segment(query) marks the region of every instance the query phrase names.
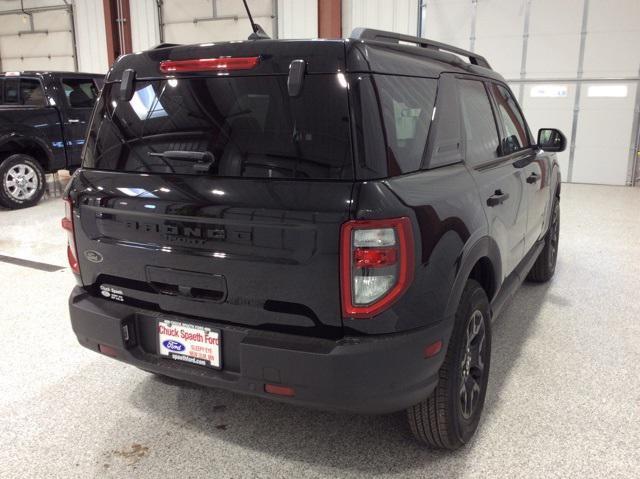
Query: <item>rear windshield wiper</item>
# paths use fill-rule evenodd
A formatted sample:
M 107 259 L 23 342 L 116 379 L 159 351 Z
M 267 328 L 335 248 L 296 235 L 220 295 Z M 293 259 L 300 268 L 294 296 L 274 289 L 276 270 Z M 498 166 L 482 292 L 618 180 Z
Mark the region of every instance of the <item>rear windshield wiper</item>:
M 208 172 L 215 160 L 214 155 L 208 151 L 195 151 L 173 150 L 162 152 L 148 152 L 148 156 L 166 158 L 182 161 L 196 161 L 192 166 L 194 170 L 201 172 Z

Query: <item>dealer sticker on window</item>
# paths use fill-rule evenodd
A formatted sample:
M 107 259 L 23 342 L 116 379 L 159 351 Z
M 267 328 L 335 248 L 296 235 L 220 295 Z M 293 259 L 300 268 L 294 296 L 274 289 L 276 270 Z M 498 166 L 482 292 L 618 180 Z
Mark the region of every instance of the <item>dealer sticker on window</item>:
M 163 320 L 158 323 L 159 351 L 160 355 L 169 357 L 175 360 L 203 366 L 221 368 L 221 342 L 220 331 L 206 327 L 168 320 Z

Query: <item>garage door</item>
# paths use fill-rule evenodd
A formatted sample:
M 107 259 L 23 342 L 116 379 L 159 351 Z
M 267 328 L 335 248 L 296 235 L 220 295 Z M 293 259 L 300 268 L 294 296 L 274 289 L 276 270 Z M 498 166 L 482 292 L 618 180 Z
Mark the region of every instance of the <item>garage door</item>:
M 238 0 L 164 0 L 161 10 L 163 37 L 164 42 L 185 44 L 229 40 L 245 40 L 252 31 L 242 1 Z M 253 0 L 249 2 L 253 18 L 256 23 L 260 24 L 269 36 L 275 37 L 276 0 Z
M 29 14 L 17 13 L 0 15 L 0 70 L 9 71 L 40 70 L 60 70 L 75 71 L 72 13 L 66 8 L 26 10 Z M 19 2 L 6 2 L 7 5 L 19 5 Z M 7 9 L 0 5 L 0 12 Z

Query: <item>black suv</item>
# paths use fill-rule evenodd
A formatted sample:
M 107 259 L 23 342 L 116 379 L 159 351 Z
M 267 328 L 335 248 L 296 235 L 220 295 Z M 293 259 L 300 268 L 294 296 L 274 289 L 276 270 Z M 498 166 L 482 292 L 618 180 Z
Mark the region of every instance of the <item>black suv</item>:
M 524 279 L 547 281 L 554 273 L 558 245 L 560 176 L 554 152 L 565 148 L 565 137 L 556 129 L 544 129 L 535 141 L 506 82 L 479 55 L 420 38 L 359 28 L 348 40 L 307 41 L 259 40 L 186 46 L 167 46 L 120 58 L 111 70 L 93 116 L 82 165 L 69 185 L 64 226 L 69 232 L 68 257 L 79 282 L 69 298 L 72 326 L 82 345 L 145 370 L 209 386 L 326 409 L 368 413 L 387 413 L 406 409 L 414 435 L 433 446 L 454 449 L 467 442 L 476 429 L 484 401 L 490 362 L 491 322 Z
M 52 173 L 62 169 L 73 170 L 79 166 L 87 128 L 103 79 L 103 75 L 87 73 L 63 72 L 0 72 L 0 206 L 13 209 L 33 206 L 41 199 L 45 188 L 45 173 Z

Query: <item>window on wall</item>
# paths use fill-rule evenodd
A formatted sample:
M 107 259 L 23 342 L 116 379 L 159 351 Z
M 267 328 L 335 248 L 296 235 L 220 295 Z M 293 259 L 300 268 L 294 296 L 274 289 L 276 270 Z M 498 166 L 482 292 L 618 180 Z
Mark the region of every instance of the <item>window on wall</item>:
M 504 131 L 501 139 L 502 153 L 506 155 L 510 154 L 529 147 L 530 143 L 528 130 L 525 122 L 515 100 L 507 88 L 501 85 L 495 83 L 491 83 L 491 90 L 497 106 L 498 113 L 502 121 Z
M 499 138 L 493 113 L 488 95 L 484 85 L 481 81 L 471 80 L 459 80 L 459 85 L 461 112 L 465 131 L 466 153 L 466 160 L 470 165 L 475 166 L 494 160 L 498 157 Z

